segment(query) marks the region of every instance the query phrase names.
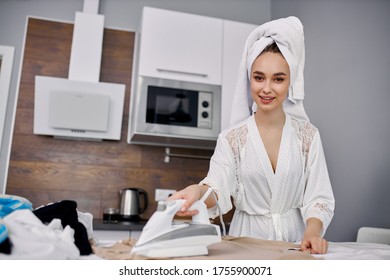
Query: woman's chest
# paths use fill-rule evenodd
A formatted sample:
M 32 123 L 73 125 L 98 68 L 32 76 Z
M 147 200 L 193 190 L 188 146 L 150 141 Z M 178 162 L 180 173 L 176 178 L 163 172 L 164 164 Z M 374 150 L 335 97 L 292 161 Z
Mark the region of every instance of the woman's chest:
M 283 143 L 282 148 L 275 147 L 271 143 L 270 149 L 265 149 L 266 145 L 264 142 L 264 148 L 262 148 L 257 144 L 249 140 L 245 150 L 241 151 L 241 159 L 239 169 L 243 179 L 246 179 L 254 183 L 273 185 L 296 185 L 304 179 L 304 159 L 301 150 L 300 143 L 293 138 L 288 138 L 291 140 L 287 143 Z M 274 157 L 277 162 L 274 169 L 272 157 Z M 272 153 L 278 153 L 275 155 Z

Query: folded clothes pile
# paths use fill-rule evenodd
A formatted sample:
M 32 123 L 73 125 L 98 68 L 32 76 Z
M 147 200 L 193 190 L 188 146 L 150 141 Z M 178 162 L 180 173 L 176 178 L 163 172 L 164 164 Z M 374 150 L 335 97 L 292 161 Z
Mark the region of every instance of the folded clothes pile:
M 65 200 L 53 203 L 34 209 L 29 201 L 21 197 L 6 195 L 0 195 L 0 259 L 77 259 L 81 255 L 88 255 L 92 253 L 92 249 L 89 241 L 92 237 L 92 222 L 93 216 L 89 213 L 83 213 L 77 210 L 77 202 L 70 200 Z
M 8 234 L 8 230 L 2 219 L 9 214 L 16 210 L 25 209 L 32 210 L 32 206 L 31 202 L 26 199 L 22 197 L 10 195 L 0 195 L 0 253 L 11 254 L 11 245 Z
M 8 236 L 8 232 L 7 228 L 4 223 L 0 219 L 0 251 L 1 253 L 10 254 L 11 252 L 11 245 Z
M 47 224 L 51 223 L 55 219 L 59 219 L 63 228 L 70 226 L 74 230 L 74 234 L 75 244 L 80 251 L 80 255 L 88 255 L 92 253 L 92 249 L 89 240 L 89 235 L 91 236 L 93 234 L 87 232 L 87 226 L 83 222 L 86 220 L 78 217 L 88 215 L 88 213 L 82 213 L 77 210 L 77 202 L 69 200 L 65 200 L 59 202 L 40 207 L 34 210 L 33 212 L 42 222 Z M 92 215 L 90 214 L 90 224 L 92 224 Z M 90 229 L 93 226 L 88 226 Z

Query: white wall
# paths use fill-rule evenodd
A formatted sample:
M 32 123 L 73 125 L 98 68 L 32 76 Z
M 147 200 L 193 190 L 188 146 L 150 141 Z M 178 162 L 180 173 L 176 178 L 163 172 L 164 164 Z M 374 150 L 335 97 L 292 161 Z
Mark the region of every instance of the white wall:
M 305 108 L 312 122 L 320 129 L 336 201 L 335 217 L 327 233 L 327 239 L 334 241 L 354 241 L 359 227 L 364 226 L 385 227 L 390 228 L 390 109 L 390 84 L 389 80 L 390 66 L 389 48 L 390 44 L 390 0 L 326 0 L 272 0 L 272 19 L 293 15 L 298 16 L 304 24 L 306 47 L 305 89 L 306 93 Z
M 2 145 L 3 139 L 3 134 L 7 108 L 9 91 L 10 84 L 11 80 L 14 56 L 14 47 L 0 45 L 0 152 Z M 1 187 L 3 183 L 0 183 L 0 194 L 4 194 L 4 189 Z

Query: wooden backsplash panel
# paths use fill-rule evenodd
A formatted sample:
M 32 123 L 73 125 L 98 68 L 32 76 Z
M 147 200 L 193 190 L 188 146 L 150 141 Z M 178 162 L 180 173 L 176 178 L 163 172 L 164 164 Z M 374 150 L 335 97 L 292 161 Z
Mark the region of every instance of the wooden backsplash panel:
M 73 28 L 73 24 L 29 18 L 24 53 L 11 154 L 6 193 L 25 197 L 31 201 L 35 207 L 57 201 L 68 199 L 77 201 L 79 210 L 92 213 L 96 218 L 101 218 L 105 207 L 119 207 L 118 190 L 127 187 L 137 187 L 145 189 L 149 195 L 150 206 L 142 217 L 148 218 L 156 209 L 154 198 L 156 188 L 181 189 L 189 184 L 199 182 L 207 174 L 208 160 L 171 158 L 170 163 L 164 163 L 164 148 L 147 146 L 132 145 L 126 144 L 134 41 L 135 32 L 105 29 L 104 34 L 100 81 L 125 84 L 126 88 L 121 140 L 96 142 L 63 140 L 33 134 L 34 98 L 35 75 L 40 75 L 67 78 L 68 74 Z M 175 151 L 204 155 L 210 155 L 210 151 L 172 149 Z

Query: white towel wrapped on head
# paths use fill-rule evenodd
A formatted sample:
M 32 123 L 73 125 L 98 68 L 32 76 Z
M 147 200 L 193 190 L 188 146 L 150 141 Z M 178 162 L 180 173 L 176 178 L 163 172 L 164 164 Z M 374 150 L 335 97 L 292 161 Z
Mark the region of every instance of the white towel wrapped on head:
M 251 70 L 253 62 L 264 49 L 268 45 L 275 42 L 289 65 L 290 71 L 290 84 L 288 96 L 284 103 L 284 108 L 285 112 L 299 119 L 308 120 L 303 106 L 304 92 L 304 82 L 303 75 L 305 59 L 305 52 L 303 26 L 300 20 L 296 17 L 291 16 L 268 22 L 258 27 L 249 35 L 245 44 L 244 50 L 240 65 L 238 79 L 235 94 L 233 98 L 233 104 L 230 125 L 238 123 L 251 115 L 251 110 L 256 112 L 256 104 L 252 105 L 253 101 L 251 96 L 250 85 Z

